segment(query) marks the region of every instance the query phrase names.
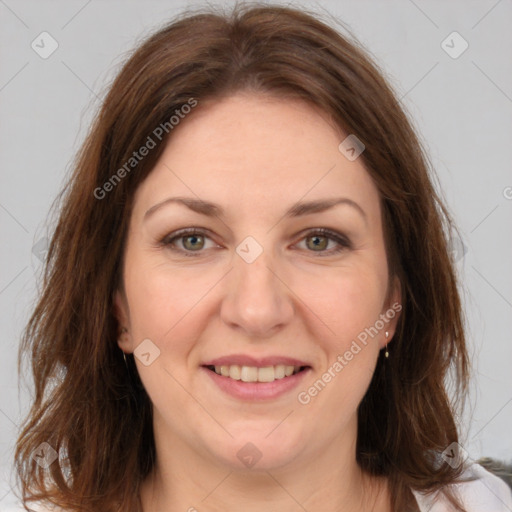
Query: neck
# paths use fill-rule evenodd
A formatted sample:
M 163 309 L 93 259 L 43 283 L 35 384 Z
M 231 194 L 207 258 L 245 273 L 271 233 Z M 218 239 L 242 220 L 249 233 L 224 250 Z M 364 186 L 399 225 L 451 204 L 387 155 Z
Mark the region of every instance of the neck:
M 141 496 L 143 512 L 175 511 L 200 512 L 219 512 L 242 509 L 246 512 L 274 511 L 293 512 L 300 510 L 311 512 L 366 512 L 370 511 L 391 512 L 389 492 L 386 479 L 369 476 L 361 471 L 355 460 L 355 425 L 351 426 L 320 452 L 315 452 L 314 456 L 298 456 L 281 467 L 241 469 L 220 462 L 212 456 L 201 453 L 193 446 L 187 444 L 159 428 L 157 421 L 154 426 L 157 458 L 154 468 L 142 485 Z

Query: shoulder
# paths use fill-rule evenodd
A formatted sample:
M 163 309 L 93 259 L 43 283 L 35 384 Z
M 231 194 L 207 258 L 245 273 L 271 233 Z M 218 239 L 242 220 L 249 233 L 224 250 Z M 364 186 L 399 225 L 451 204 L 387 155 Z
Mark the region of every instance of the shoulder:
M 471 479 L 470 481 L 462 482 L 455 484 L 451 486 L 468 512 L 508 512 L 512 511 L 512 491 L 502 479 L 491 473 L 478 464 L 471 464 L 462 475 L 462 479 Z M 447 512 L 452 510 L 448 505 L 445 499 L 437 494 L 429 496 L 419 492 L 413 491 L 421 512 Z

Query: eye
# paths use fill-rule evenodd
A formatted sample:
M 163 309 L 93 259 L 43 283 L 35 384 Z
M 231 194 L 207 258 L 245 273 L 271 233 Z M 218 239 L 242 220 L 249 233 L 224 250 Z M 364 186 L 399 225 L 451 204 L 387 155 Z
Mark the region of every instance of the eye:
M 309 252 L 315 252 L 322 253 L 322 256 L 335 254 L 347 249 L 351 248 L 351 243 L 345 236 L 330 230 L 323 228 L 319 228 L 308 232 L 301 242 L 304 241 L 307 248 L 312 250 Z M 334 248 L 327 251 L 326 250 L 330 242 L 334 242 Z
M 207 235 L 204 229 L 198 228 L 185 228 L 168 235 L 161 240 L 160 244 L 174 251 L 179 252 L 186 256 L 194 257 L 200 255 L 203 249 L 214 248 L 216 244 Z M 306 251 L 319 253 L 323 256 L 328 256 L 351 248 L 351 243 L 346 237 L 338 233 L 325 228 L 317 228 L 306 233 L 300 241 L 306 243 Z M 334 248 L 327 250 L 330 241 L 334 243 Z M 213 244 L 209 248 L 205 242 L 209 239 Z
M 207 240 L 211 240 L 205 233 L 204 231 L 196 228 L 185 228 L 165 237 L 165 238 L 161 240 L 161 244 L 171 249 L 182 253 L 187 256 L 196 256 L 196 254 L 189 254 L 192 253 L 199 253 L 203 249 L 208 249 L 205 242 Z M 175 247 L 176 243 L 179 243 L 178 247 Z

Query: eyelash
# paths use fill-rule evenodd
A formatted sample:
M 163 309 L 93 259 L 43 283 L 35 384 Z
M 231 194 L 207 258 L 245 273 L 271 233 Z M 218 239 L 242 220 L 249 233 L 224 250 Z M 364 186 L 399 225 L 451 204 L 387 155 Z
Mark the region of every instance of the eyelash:
M 188 236 L 193 236 L 197 235 L 209 238 L 206 231 L 199 228 L 184 228 L 168 235 L 167 235 L 159 241 L 159 244 L 168 248 L 173 251 L 180 252 L 187 257 L 199 257 L 204 251 L 200 250 L 196 251 L 190 251 L 173 247 L 172 246 L 175 240 Z M 325 228 L 319 228 L 317 229 L 313 229 L 305 233 L 301 239 L 301 241 L 306 238 L 317 235 L 325 237 L 338 243 L 338 247 L 329 251 L 318 251 L 319 257 L 333 255 L 352 247 L 351 243 L 349 239 L 335 232 Z M 315 251 L 307 251 L 314 253 Z

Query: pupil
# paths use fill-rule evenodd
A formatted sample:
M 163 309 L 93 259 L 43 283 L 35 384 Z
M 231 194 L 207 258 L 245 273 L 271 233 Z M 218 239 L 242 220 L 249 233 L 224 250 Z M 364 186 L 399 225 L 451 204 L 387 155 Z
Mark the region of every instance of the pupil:
M 326 239 L 325 237 L 315 236 L 314 237 L 310 237 L 312 238 L 314 247 L 324 249 L 325 247 L 325 243 Z M 323 244 L 322 241 L 319 241 L 320 239 L 324 239 Z

